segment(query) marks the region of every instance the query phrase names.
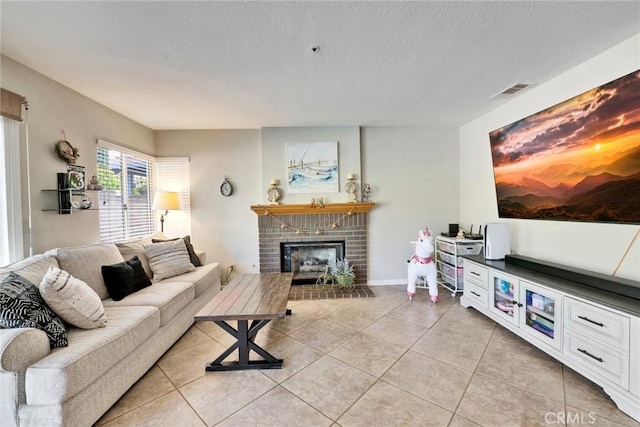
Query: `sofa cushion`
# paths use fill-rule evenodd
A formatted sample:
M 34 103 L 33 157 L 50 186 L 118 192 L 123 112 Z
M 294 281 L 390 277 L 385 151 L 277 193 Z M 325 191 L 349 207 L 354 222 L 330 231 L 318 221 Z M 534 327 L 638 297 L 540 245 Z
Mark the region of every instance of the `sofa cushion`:
M 105 311 L 101 300 L 97 293 L 85 283 L 66 272 L 54 266 L 50 266 L 48 272 L 39 284 L 40 293 L 49 307 L 68 323 L 83 329 L 91 329 L 105 326 L 107 322 Z
M 88 329 L 69 328 L 69 347 L 53 350 L 50 354 L 37 362 L 27 369 L 25 385 L 28 404 L 48 404 L 64 402 L 75 395 L 104 374 L 121 360 L 142 344 L 159 329 L 160 317 L 157 308 L 149 306 L 145 307 L 105 307 L 109 322 L 106 328 Z
M 220 268 L 218 263 L 213 263 L 211 264 L 207 264 L 199 267 L 194 271 L 182 274 L 178 277 L 173 277 L 157 282 L 154 286 L 161 283 L 168 283 L 177 281 L 194 283 L 195 297 L 198 298 L 212 286 L 216 286 L 220 287 Z
M 0 267 L 0 280 L 4 280 L 11 272 L 15 272 L 29 281 L 34 284 L 39 284 L 51 265 L 58 267 L 59 265 L 57 260 L 54 256 L 42 254 L 38 254 L 13 263 L 4 267 Z
M 136 256 L 126 261 L 113 265 L 101 267 L 104 280 L 110 296 L 114 301 L 118 301 L 131 294 L 139 290 L 151 285 L 151 281 L 143 269 L 140 259 Z
M 58 259 L 59 267 L 75 277 L 85 282 L 103 299 L 110 297 L 104 282 L 101 270 L 101 265 L 110 265 L 125 261 L 115 244 L 111 243 L 103 243 L 94 245 L 56 249 L 46 252 L 55 255 Z
M 186 248 L 188 252 L 191 263 L 196 267 L 202 266 L 202 264 L 195 251 L 190 239 L 191 239 L 189 235 L 182 237 L 183 241 L 184 240 Z M 170 240 L 162 239 L 156 239 L 152 239 L 152 243 L 160 243 L 168 241 L 175 241 L 181 238 L 168 239 Z
M 26 279 L 14 273 L 10 273 L 8 277 L 0 283 L 0 328 L 34 328 L 42 330 L 47 334 L 51 347 L 64 347 L 68 345 L 67 331 L 60 317 L 50 309 L 42 298 L 36 286 Z
M 152 306 L 157 308 L 160 312 L 161 327 L 165 325 L 179 312 L 192 302 L 196 293 L 193 284 L 185 282 L 164 282 L 154 284 L 126 297 L 120 301 L 116 301 L 109 299 L 103 301 L 105 307 L 130 306 Z
M 194 271 L 195 267 L 191 264 L 185 242 L 181 239 L 174 241 L 166 241 L 166 242 L 144 245 L 153 274 L 154 281 L 176 276 L 190 271 Z

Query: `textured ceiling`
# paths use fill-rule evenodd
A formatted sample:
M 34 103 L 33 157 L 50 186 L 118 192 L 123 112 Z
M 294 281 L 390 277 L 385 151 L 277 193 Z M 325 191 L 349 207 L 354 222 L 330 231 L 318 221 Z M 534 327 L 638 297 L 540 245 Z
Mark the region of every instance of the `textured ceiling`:
M 640 32 L 640 2 L 173 2 L 57 2 L 1 2 L 1 53 L 153 129 L 202 129 L 342 125 L 381 126 L 458 126 L 505 102 L 490 96 L 519 81 L 541 83 Z M 315 54 L 310 48 L 320 46 Z

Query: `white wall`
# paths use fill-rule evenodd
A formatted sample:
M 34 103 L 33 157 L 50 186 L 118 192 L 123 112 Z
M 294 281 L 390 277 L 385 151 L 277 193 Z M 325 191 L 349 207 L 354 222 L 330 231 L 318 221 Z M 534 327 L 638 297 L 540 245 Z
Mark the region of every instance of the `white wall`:
M 397 128 L 362 128 L 362 166 L 363 180 L 372 186 L 372 199 L 377 205 L 370 213 L 369 244 L 369 282 L 374 285 L 406 283 L 407 260 L 412 254 L 412 248 L 409 242 L 417 239 L 419 230 L 427 226 L 436 233 L 448 230 L 448 224 L 457 222 L 459 214 L 458 149 L 457 129 Z
M 26 184 L 25 130 L 28 122 L 31 177 L 33 240 L 34 254 L 56 247 L 95 243 L 99 241 L 99 211 L 77 211 L 70 215 L 60 215 L 56 212 L 42 212 L 46 201 L 56 199 L 40 190 L 56 188 L 56 172 L 66 172 L 66 163 L 54 155 L 54 146 L 62 137 L 61 129 L 65 130 L 67 140 L 78 149 L 80 155 L 77 164 L 85 166 L 88 178 L 97 172 L 96 150 L 96 140 L 100 138 L 150 154 L 155 150 L 153 132 L 149 129 L 6 57 L 0 55 L 1 87 L 27 97 L 29 104 L 28 121 L 23 122 L 21 130 L 22 164 L 24 189 L 23 206 L 25 237 L 25 246 L 28 241 L 28 230 Z
M 359 127 L 306 127 L 284 128 L 262 128 L 262 188 L 264 189 L 261 200 L 255 203 L 268 203 L 266 197 L 266 190 L 269 186 L 271 179 L 278 179 L 283 193 L 282 204 L 309 203 L 311 198 L 323 198 L 328 203 L 339 203 L 348 201 L 348 195 L 344 190 L 347 174 L 354 174 L 359 185 L 361 168 L 360 159 L 360 140 Z M 299 194 L 287 194 L 288 173 L 287 164 L 287 144 L 294 142 L 333 142 L 338 141 L 339 187 L 339 193 Z
M 238 273 L 258 272 L 259 268 L 257 218 L 250 205 L 266 203 L 265 191 L 271 178 L 279 178 L 286 185 L 286 142 L 323 141 L 339 141 L 339 150 L 341 174 L 354 173 L 372 185 L 375 207 L 370 213 L 369 280 L 371 284 L 398 284 L 406 282 L 406 260 L 411 256 L 411 248 L 408 242 L 416 239 L 418 230 L 427 225 L 437 232 L 447 230 L 447 223 L 458 221 L 458 150 L 456 129 L 433 130 L 414 128 L 371 128 L 338 127 L 334 128 L 266 128 L 261 130 L 155 131 L 157 156 L 191 156 L 192 238 L 196 247 L 207 251 L 208 259 L 220 262 L 223 268 L 235 263 Z M 232 197 L 224 198 L 218 192 L 224 175 L 229 175 L 236 189 Z M 341 179 L 341 193 L 327 194 L 329 202 L 346 202 L 347 196 L 343 189 L 344 175 Z M 306 203 L 312 195 L 285 195 L 284 203 Z
M 245 274 L 259 271 L 258 230 L 256 214 L 249 209 L 251 205 L 261 203 L 263 194 L 260 135 L 260 130 L 178 130 L 174 131 L 155 131 L 157 156 L 190 156 L 191 205 L 192 242 L 196 248 L 207 252 L 208 262 L 219 262 L 225 270 L 229 265 L 234 264 L 238 273 Z M 221 196 L 219 189 L 226 174 L 235 189 L 230 197 Z M 171 221 L 170 214 L 165 221 Z
M 460 128 L 460 152 L 465 153 L 460 159 L 460 220 L 462 224 L 498 221 L 509 222 L 512 234 L 512 252 L 555 262 L 606 274 L 612 274 L 638 229 L 639 225 L 609 224 L 531 220 L 507 220 L 498 218 L 497 206 L 490 151 L 489 132 L 627 74 L 640 68 L 640 38 L 639 34 L 553 79 L 530 89 L 510 102 L 476 119 Z M 640 281 L 640 241 L 636 241 L 616 275 Z

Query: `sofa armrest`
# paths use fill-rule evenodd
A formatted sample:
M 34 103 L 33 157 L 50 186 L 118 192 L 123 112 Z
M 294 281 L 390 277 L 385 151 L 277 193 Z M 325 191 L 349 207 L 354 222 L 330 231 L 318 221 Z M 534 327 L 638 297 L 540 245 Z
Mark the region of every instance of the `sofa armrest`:
M 49 354 L 51 350 L 49 340 L 45 332 L 34 328 L 14 328 L 12 329 L 0 329 L 0 371 L 15 372 L 24 372 L 31 365 Z
M 197 257 L 198 257 L 202 265 L 205 265 L 206 263 L 206 252 L 196 250 L 195 252 Z

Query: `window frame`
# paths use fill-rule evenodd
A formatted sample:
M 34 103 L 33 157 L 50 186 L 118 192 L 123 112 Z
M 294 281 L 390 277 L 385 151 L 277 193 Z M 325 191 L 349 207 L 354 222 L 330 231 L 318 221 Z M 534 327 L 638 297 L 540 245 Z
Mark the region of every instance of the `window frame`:
M 110 205 L 117 202 L 118 195 L 111 194 L 110 190 L 104 189 L 98 192 L 100 215 L 100 242 L 113 242 L 130 240 L 150 235 L 156 231 L 156 216 L 152 208 L 152 201 L 155 190 L 155 180 L 156 158 L 147 154 L 103 140 L 97 139 L 96 162 L 99 166 L 100 149 L 121 153 L 120 191 L 120 206 Z M 147 222 L 147 227 L 136 225 L 132 219 L 133 212 L 137 209 L 131 199 L 132 188 L 128 188 L 127 181 L 129 166 L 129 156 L 146 162 L 146 172 L 147 196 L 146 205 L 142 205 L 143 209 L 142 223 Z M 111 223 L 111 217 L 116 217 L 115 222 L 122 221 L 122 229 L 118 225 L 111 227 L 105 227 L 105 221 Z M 114 212 L 120 213 L 121 219 L 117 218 Z

